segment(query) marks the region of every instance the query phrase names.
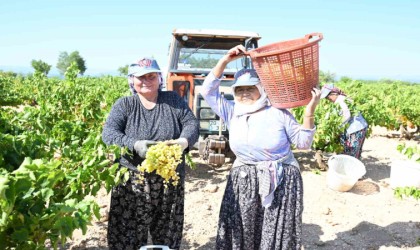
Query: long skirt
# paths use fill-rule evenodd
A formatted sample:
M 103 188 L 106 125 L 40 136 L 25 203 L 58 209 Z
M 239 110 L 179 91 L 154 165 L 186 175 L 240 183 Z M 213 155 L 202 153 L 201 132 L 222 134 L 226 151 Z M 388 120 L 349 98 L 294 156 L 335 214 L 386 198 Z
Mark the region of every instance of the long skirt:
M 362 158 L 361 157 L 362 148 L 365 140 L 366 134 L 368 128 L 366 126 L 366 128 L 355 132 L 349 135 L 345 133 L 341 135 L 340 142 L 343 145 L 344 149 L 343 154 L 349 155 L 354 157 L 358 159 Z
M 180 180 L 177 186 L 169 185 L 165 191 L 162 178 L 155 174 L 146 174 L 144 184 L 140 184 L 134 171 L 129 170 L 130 176 L 128 181 L 115 187 L 112 191 L 108 227 L 108 245 L 110 250 L 138 250 L 142 246 L 147 245 L 149 231 L 154 245 L 164 245 L 168 246 L 172 249 L 179 249 L 182 237 L 184 214 L 184 182 Z
M 233 168 L 230 173 L 222 202 L 220 211 L 216 245 L 216 249 L 224 249 L 228 250 L 239 249 L 247 250 L 258 249 L 264 250 L 293 249 L 301 249 L 301 237 L 303 202 L 303 184 L 301 175 L 299 169 L 295 166 L 283 164 L 284 168 L 283 177 L 282 181 L 275 191 L 275 196 L 270 207 L 266 208 L 262 206 L 260 197 L 258 193 L 258 184 L 257 171 L 255 166 L 246 165 Z

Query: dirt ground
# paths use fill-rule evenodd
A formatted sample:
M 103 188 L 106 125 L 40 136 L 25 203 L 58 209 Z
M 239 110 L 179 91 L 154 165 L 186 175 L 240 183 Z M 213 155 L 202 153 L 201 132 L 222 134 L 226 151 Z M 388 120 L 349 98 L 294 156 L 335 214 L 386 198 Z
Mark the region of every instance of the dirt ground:
M 303 244 L 305 249 L 420 249 L 420 200 L 409 199 L 405 198 L 401 200 L 394 197 L 393 190 L 389 185 L 391 164 L 394 160 L 406 158 L 396 150 L 397 145 L 403 142 L 413 145 L 419 145 L 419 136 L 409 141 L 399 139 L 397 132 L 388 131 L 379 127 L 374 127 L 372 136 L 366 140 L 361 158 L 366 167 L 367 173 L 349 192 L 339 192 L 329 189 L 326 184 L 327 172 L 317 170 L 313 152 L 294 152 L 300 163 L 304 182 Z M 214 249 L 220 203 L 222 199 L 228 173 L 231 165 L 226 164 L 219 168 L 211 167 L 195 156 L 194 160 L 198 163 L 196 171 L 188 170 L 186 182 L 184 235 L 181 249 L 197 249 L 201 250 Z M 78 231 L 73 234 L 73 239 L 66 245 L 66 249 L 107 249 L 106 236 L 109 195 L 103 192 L 96 198 L 101 206 L 102 217 L 100 221 L 95 221 L 89 228 L 87 234 L 83 235 Z

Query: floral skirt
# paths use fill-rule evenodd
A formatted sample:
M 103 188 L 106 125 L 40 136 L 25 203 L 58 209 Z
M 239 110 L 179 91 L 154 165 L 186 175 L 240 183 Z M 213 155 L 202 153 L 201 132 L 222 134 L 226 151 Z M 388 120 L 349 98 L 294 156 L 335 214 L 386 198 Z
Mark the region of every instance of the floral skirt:
M 128 181 L 113 188 L 111 195 L 111 200 L 108 225 L 108 245 L 110 250 L 138 250 L 142 246 L 147 245 L 149 231 L 154 245 L 166 245 L 173 249 L 179 249 L 182 237 L 184 214 L 184 182 L 180 181 L 176 187 L 169 184 L 167 189 L 164 188 L 163 179 L 159 176 L 155 174 L 146 174 L 144 184 L 139 183 L 135 172 L 129 170 L 130 176 Z
M 301 175 L 298 168 L 291 165 L 283 164 L 284 170 L 282 182 L 276 189 L 274 199 L 270 207 L 266 208 L 262 206 L 260 197 L 258 191 L 258 180 L 256 167 L 251 165 L 246 165 L 233 168 L 230 173 L 221 206 L 219 217 L 219 222 L 216 243 L 216 249 L 222 249 L 231 250 L 238 249 L 255 250 L 259 249 L 263 250 L 280 249 L 301 249 L 301 235 L 303 204 L 303 185 Z
M 340 142 L 344 147 L 344 151 L 343 154 L 349 155 L 354 157 L 358 159 L 362 158 L 361 157 L 362 148 L 365 140 L 366 134 L 368 128 L 366 126 L 366 128 L 353 133 L 349 135 L 345 133 L 341 135 Z

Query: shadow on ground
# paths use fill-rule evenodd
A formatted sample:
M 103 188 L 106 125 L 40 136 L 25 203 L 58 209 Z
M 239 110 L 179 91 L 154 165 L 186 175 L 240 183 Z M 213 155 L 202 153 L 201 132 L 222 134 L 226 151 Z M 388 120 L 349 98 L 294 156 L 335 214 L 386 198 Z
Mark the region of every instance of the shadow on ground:
M 342 232 L 337 232 L 335 240 L 322 241 L 320 237 L 324 234 L 320 226 L 315 224 L 303 224 L 303 236 L 302 238 L 305 249 L 317 249 L 334 250 L 338 249 L 343 250 L 358 250 L 364 249 L 375 250 L 384 247 L 404 248 L 411 247 L 420 246 L 420 222 L 396 222 L 384 227 L 364 221 L 350 230 Z M 206 250 L 215 249 L 215 237 L 212 237 L 207 243 L 201 246 L 187 241 L 183 241 L 182 249 L 187 249 Z
M 183 240 L 181 249 L 185 249 L 185 250 L 189 249 L 202 250 L 212 250 L 216 249 L 215 246 L 216 239 L 215 237 L 211 237 L 207 243 L 201 246 L 196 243 L 193 243 Z
M 366 249 L 378 249 L 385 246 L 388 247 L 402 248 L 420 246 L 420 222 L 396 222 L 384 227 L 364 221 L 350 230 L 342 232 L 338 232 L 335 240 L 323 241 L 320 239 L 323 234 L 320 226 L 315 224 L 303 224 L 303 242 L 305 249 L 317 249 L 334 250 L 339 249 L 343 250 Z
M 361 159 L 364 164 L 366 168 L 366 173 L 365 177 L 371 178 L 374 182 L 379 182 L 390 177 L 390 172 L 391 166 L 390 168 L 390 163 L 383 163 L 378 159 L 374 157 L 369 157 Z

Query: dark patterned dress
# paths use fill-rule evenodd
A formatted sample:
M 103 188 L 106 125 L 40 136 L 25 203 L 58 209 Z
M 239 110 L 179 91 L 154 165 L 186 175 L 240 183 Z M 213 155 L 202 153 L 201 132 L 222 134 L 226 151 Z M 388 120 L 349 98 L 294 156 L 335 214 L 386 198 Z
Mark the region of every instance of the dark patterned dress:
M 177 186 L 168 185 L 168 189 L 164 189 L 161 177 L 155 174 L 146 174 L 145 184 L 139 184 L 137 177 L 137 173 L 130 171 L 130 177 L 128 181 L 115 187 L 112 192 L 108 225 L 108 244 L 110 249 L 127 249 L 137 250 L 142 246 L 147 245 L 149 229 L 154 244 L 171 246 L 171 248 L 176 249 L 180 246 L 182 237 L 184 214 L 184 182 L 179 182 Z
M 348 98 L 344 98 L 340 96 L 340 101 L 338 102 L 342 110 L 340 112 L 345 120 L 344 125 L 347 127 L 345 132 L 340 135 L 340 142 L 344 147 L 343 154 L 349 155 L 354 157 L 360 160 L 363 146 L 368 128 L 368 124 L 361 113 L 354 104 L 352 100 Z M 346 120 L 346 116 L 351 116 L 349 117 Z
M 350 134 L 343 133 L 340 138 L 340 142 L 344 147 L 343 155 L 344 154 L 349 155 L 354 157 L 358 159 L 362 158 L 361 157 L 362 148 L 366 137 L 366 134 L 368 127 Z
M 218 231 L 216 243 L 216 249 L 232 250 L 239 249 L 255 250 L 282 249 L 301 249 L 301 236 L 303 204 L 303 185 L 301 175 L 298 167 L 284 164 L 282 181 L 275 191 L 274 195 L 274 199 L 270 207 L 264 208 L 261 204 L 260 196 L 258 192 L 258 181 L 256 167 L 251 165 L 232 168 L 228 180 L 220 211 Z
M 184 160 L 178 167 L 177 171 L 181 177 L 178 186 L 168 185 L 168 189 L 164 188 L 163 179 L 155 174 L 145 174 L 145 184 L 139 184 L 137 180 L 137 167 L 143 160 L 135 152 L 121 156 L 120 166 L 128 168 L 131 176 L 128 181 L 115 187 L 112 192 L 108 228 L 108 241 L 109 249 L 119 249 L 123 250 L 134 249 L 138 250 L 141 246 L 146 245 L 149 232 L 154 245 L 166 245 L 173 249 L 178 249 L 181 243 L 184 217 L 184 188 L 185 166 Z M 156 106 L 150 110 L 143 107 L 137 94 L 121 98 L 114 104 L 108 117 L 102 135 L 103 141 L 108 145 L 115 144 L 133 151 L 133 145 L 138 140 L 146 140 L 163 141 L 171 139 L 187 138 L 190 149 L 198 139 L 198 121 L 184 101 L 174 92 L 159 92 Z

